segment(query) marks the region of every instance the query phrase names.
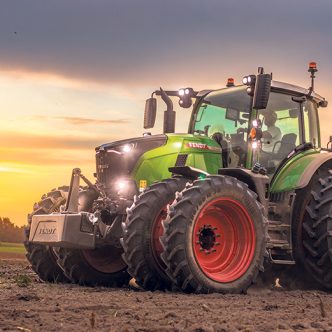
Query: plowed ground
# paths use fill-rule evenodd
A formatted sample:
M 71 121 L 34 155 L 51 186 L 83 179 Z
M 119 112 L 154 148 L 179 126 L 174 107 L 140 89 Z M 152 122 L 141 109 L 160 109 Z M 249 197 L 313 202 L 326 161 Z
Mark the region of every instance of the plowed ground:
M 67 284 L 49 284 L 41 282 L 33 272 L 22 256 L 2 255 L 0 263 L 0 331 L 184 331 L 325 331 L 332 331 L 332 297 L 327 293 L 317 290 L 288 290 L 271 286 L 250 288 L 247 295 L 223 295 L 219 294 L 199 295 L 191 295 L 179 293 L 149 292 L 137 291 L 126 288 L 119 289 L 91 288 Z

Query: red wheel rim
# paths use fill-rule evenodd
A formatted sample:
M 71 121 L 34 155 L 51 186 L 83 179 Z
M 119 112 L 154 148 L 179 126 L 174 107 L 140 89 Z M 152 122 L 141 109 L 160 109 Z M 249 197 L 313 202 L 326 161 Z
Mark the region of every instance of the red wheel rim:
M 218 198 L 211 201 L 204 206 L 196 220 L 193 232 L 193 245 L 195 258 L 201 270 L 210 278 L 218 282 L 224 283 L 231 282 L 240 278 L 248 269 L 253 259 L 256 245 L 256 239 L 254 223 L 244 207 L 240 202 L 229 198 Z
M 163 234 L 163 229 L 162 222 L 167 216 L 167 206 L 165 206 L 160 212 L 157 216 L 153 222 L 152 229 L 152 239 L 151 237 L 152 252 L 155 260 L 160 268 L 163 270 L 167 267 L 166 266 L 162 260 L 161 257 L 162 252 L 163 253 L 164 249 L 160 241 L 160 238 Z
M 121 256 L 122 252 L 122 249 L 110 246 L 106 246 L 97 249 L 91 250 L 82 250 L 82 254 L 90 266 L 96 270 L 103 273 L 115 273 L 120 271 L 124 269 L 126 265 Z

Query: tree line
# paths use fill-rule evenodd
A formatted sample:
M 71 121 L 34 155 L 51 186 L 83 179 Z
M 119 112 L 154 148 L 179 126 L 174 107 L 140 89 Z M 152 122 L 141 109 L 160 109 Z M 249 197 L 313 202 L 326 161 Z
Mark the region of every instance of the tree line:
M 9 218 L 1 218 L 0 216 L 0 242 L 11 242 L 16 243 L 25 241 L 24 240 L 24 226 L 19 227 L 15 225 L 11 222 Z

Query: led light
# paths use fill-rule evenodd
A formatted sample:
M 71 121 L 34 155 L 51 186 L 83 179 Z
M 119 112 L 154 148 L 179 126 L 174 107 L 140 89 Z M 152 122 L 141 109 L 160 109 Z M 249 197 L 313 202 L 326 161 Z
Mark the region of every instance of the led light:
M 246 76 L 242 78 L 244 79 L 242 81 L 244 85 L 247 85 L 248 83 L 248 77 Z
M 254 120 L 253 120 L 252 124 L 254 128 L 258 128 L 259 124 L 257 119 L 256 119 Z
M 247 78 L 247 82 L 249 85 L 252 81 L 252 80 L 251 76 L 248 76 Z
M 188 95 L 190 92 L 188 88 L 187 89 L 186 88 L 184 92 L 186 92 L 184 93 Z
M 125 145 L 121 148 L 122 152 L 126 153 L 130 152 L 133 148 L 133 146 L 131 145 Z
M 116 182 L 116 186 L 118 190 L 122 190 L 126 188 L 127 184 L 127 183 L 126 181 L 122 181 L 120 180 Z
M 178 92 L 179 96 L 183 96 L 185 94 L 185 90 L 184 89 L 180 89 Z
M 252 149 L 257 149 L 258 147 L 258 142 L 257 141 L 253 141 L 252 144 Z
M 98 221 L 98 217 L 94 214 L 93 213 L 89 213 L 88 218 L 90 222 L 94 224 L 95 223 Z

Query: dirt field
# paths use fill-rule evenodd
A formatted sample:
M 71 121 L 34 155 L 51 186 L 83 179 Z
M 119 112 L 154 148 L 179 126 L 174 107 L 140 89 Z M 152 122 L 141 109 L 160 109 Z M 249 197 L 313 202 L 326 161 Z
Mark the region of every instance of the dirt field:
M 178 293 L 142 292 L 125 289 L 89 288 L 66 284 L 60 285 L 41 283 L 30 269 L 28 263 L 21 257 L 1 254 L 0 259 L 0 331 L 164 331 L 326 331 L 332 331 L 332 296 L 317 290 L 304 291 L 298 290 L 288 291 L 278 288 L 251 288 L 247 295 L 222 295 L 218 294 L 202 295 L 187 295 Z

